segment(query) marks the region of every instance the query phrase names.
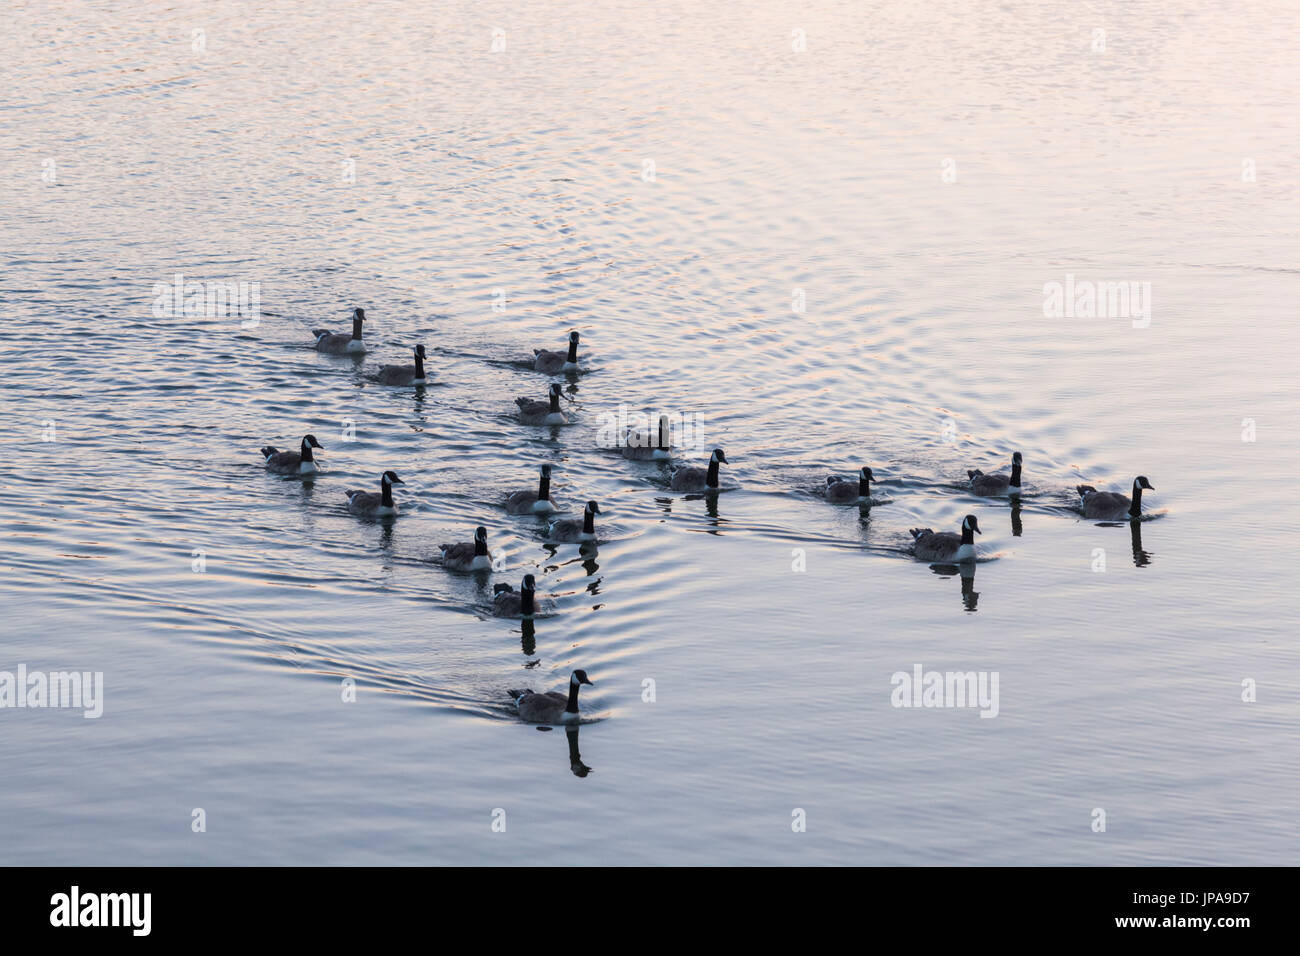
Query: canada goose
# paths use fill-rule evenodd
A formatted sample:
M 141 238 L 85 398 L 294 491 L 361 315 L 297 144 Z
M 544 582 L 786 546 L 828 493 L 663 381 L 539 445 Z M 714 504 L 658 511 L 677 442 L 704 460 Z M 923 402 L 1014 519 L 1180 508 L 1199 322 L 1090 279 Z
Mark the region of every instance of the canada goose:
M 577 352 L 579 340 L 579 334 L 576 330 L 570 332 L 567 352 L 534 349 L 535 361 L 535 370 L 551 375 L 579 371 Z
M 507 512 L 513 514 L 548 513 L 556 511 L 556 506 L 550 495 L 551 464 L 543 464 L 540 468 L 540 478 L 536 492 L 524 490 L 515 492 L 508 497 L 506 504 Z
M 560 409 L 561 387 L 559 383 L 554 383 L 550 386 L 549 395 L 549 402 L 539 401 L 522 397 L 516 399 L 515 403 L 519 408 L 519 418 L 522 423 L 532 425 L 559 425 L 567 423 L 567 419 Z
M 547 529 L 547 536 L 551 541 L 560 542 L 577 542 L 592 541 L 596 539 L 594 528 L 594 515 L 602 513 L 596 501 L 590 500 L 586 505 L 582 519 L 564 519 L 553 521 Z
M 1021 491 L 1021 479 L 1022 457 L 1021 452 L 1014 452 L 1010 476 L 999 474 L 985 474 L 979 470 L 968 470 L 971 489 L 976 495 L 989 496 L 1019 495 Z
M 872 470 L 864 465 L 860 470 L 857 482 L 842 479 L 838 476 L 828 476 L 826 480 L 825 497 L 830 502 L 838 504 L 867 504 L 872 503 L 870 484 L 874 477 Z
M 302 439 L 300 452 L 279 451 L 273 446 L 262 447 L 261 452 L 265 459 L 265 465 L 268 470 L 283 474 L 316 474 L 319 469 L 313 457 L 312 448 L 323 449 L 315 437 L 309 434 Z
M 531 617 L 538 611 L 535 592 L 535 576 L 527 573 L 522 579 L 520 591 L 516 591 L 507 583 L 498 583 L 494 587 L 493 613 L 498 616 L 507 617 Z
M 672 471 L 670 484 L 671 490 L 686 491 L 716 491 L 718 487 L 718 463 L 729 463 L 722 449 L 718 448 L 713 450 L 707 468 L 691 467 L 678 467 Z
M 311 330 L 316 340 L 315 348 L 319 351 L 335 354 L 352 354 L 363 353 L 367 350 L 362 338 L 362 325 L 365 320 L 364 309 L 355 307 L 351 335 L 344 333 L 332 333 L 324 329 Z
M 414 365 L 382 365 L 376 374 L 377 381 L 381 384 L 398 386 L 423 385 L 427 382 L 424 366 L 425 347 L 422 343 L 414 347 Z
M 392 493 L 392 484 L 405 484 L 392 470 L 384 472 L 381 477 L 381 492 L 377 493 L 358 490 L 349 490 L 344 493 L 348 499 L 348 510 L 354 514 L 366 517 L 384 517 L 396 515 L 397 510 Z
M 1141 517 L 1141 499 L 1143 490 L 1155 490 L 1144 475 L 1134 478 L 1132 489 L 1132 499 L 1119 493 L 1099 492 L 1092 486 L 1086 485 L 1076 486 L 1081 498 L 1081 509 L 1084 517 L 1107 520 L 1133 520 Z
M 633 460 L 671 460 L 671 430 L 668 415 L 660 415 L 658 423 L 657 433 L 652 436 L 649 432 L 641 433 L 629 432 L 622 447 L 622 457 Z
M 527 722 L 544 723 L 575 722 L 579 720 L 578 697 L 580 684 L 593 685 L 584 670 L 578 669 L 572 672 L 568 693 L 552 692 L 541 694 L 528 690 L 509 692 L 515 697 L 519 718 Z
M 442 556 L 442 562 L 445 567 L 457 570 L 480 570 L 492 568 L 492 557 L 487 547 L 487 529 L 481 526 L 476 529 L 473 541 L 450 544 L 443 544 L 439 546 Z
M 975 515 L 968 515 L 963 519 L 961 535 L 950 532 L 935 532 L 928 528 L 909 529 L 915 541 L 915 556 L 921 560 L 939 562 L 959 562 L 972 561 L 977 557 L 972 534 L 981 532 Z

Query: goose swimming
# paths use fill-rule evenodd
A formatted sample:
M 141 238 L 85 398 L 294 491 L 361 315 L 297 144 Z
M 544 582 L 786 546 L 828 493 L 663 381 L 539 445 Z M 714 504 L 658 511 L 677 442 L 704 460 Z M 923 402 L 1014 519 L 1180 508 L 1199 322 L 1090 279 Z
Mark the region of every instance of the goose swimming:
M 490 569 L 492 565 L 492 557 L 487 547 L 487 534 L 486 527 L 477 527 L 473 541 L 450 544 L 443 544 L 439 546 L 442 556 L 442 562 L 445 567 L 456 570 L 468 570 L 472 571 Z
M 1099 492 L 1091 485 L 1079 485 L 1076 490 L 1080 493 L 1082 514 L 1087 518 L 1107 520 L 1135 520 L 1141 517 L 1141 500 L 1143 490 L 1155 490 L 1144 475 L 1134 478 L 1132 489 L 1132 499 L 1119 493 Z
M 635 433 L 629 432 L 621 449 L 623 457 L 632 460 L 671 460 L 671 429 L 668 415 L 659 416 L 657 432 L 653 436 L 649 433 Z
M 579 687 L 584 684 L 589 685 L 594 684 L 587 676 L 585 670 L 578 669 L 572 672 L 568 693 L 552 692 L 541 694 L 528 690 L 510 692 L 515 699 L 520 719 L 533 723 L 550 723 L 573 722 L 580 720 L 578 705 Z
M 679 467 L 674 469 L 671 474 L 670 486 L 672 490 L 685 491 L 718 491 L 718 481 L 719 463 L 729 463 L 722 449 L 718 448 L 712 452 L 707 468 L 693 467 Z
M 976 495 L 989 496 L 1019 495 L 1021 491 L 1022 454 L 1016 451 L 1012 457 L 1012 464 L 1010 476 L 999 474 L 985 474 L 979 470 L 968 470 L 971 489 Z
M 535 576 L 527 573 L 522 580 L 520 590 L 516 592 L 509 584 L 499 583 L 494 586 L 493 612 L 496 616 L 507 617 L 531 617 L 538 611 L 535 590 Z
M 261 452 L 265 459 L 265 465 L 268 470 L 283 474 L 292 474 L 315 475 L 319 470 L 313 456 L 313 448 L 324 450 L 314 435 L 307 434 L 302 440 L 300 452 L 279 451 L 273 446 L 262 447 Z
M 596 501 L 591 500 L 586 503 L 583 517 L 579 519 L 564 519 L 553 521 L 547 529 L 547 537 L 553 542 L 579 542 L 594 541 L 596 537 L 594 530 L 594 515 L 602 513 Z
M 543 464 L 540 468 L 540 478 L 536 492 L 528 490 L 518 491 L 510 495 L 506 502 L 506 508 L 509 514 L 551 513 L 558 509 L 550 494 L 551 465 Z
M 937 532 L 927 528 L 909 529 L 915 541 L 915 556 L 920 560 L 936 562 L 963 562 L 976 560 L 976 552 L 972 534 L 981 533 L 975 515 L 967 515 L 963 520 L 961 533 Z
M 382 365 L 376 374 L 377 381 L 381 384 L 397 386 L 422 385 L 428 383 L 424 367 L 425 347 L 422 343 L 414 346 L 414 365 Z
M 316 350 L 332 354 L 356 354 L 366 352 L 366 347 L 362 339 L 362 325 L 365 320 L 364 309 L 355 307 L 351 336 L 346 333 L 333 333 L 324 329 L 311 330 L 316 340 L 315 345 Z
M 519 418 L 522 423 L 530 425 L 561 425 L 567 423 L 567 419 L 560 409 L 561 385 L 553 382 L 549 391 L 549 403 L 522 397 L 516 398 L 515 403 L 519 408 Z
M 567 351 L 557 351 L 534 349 L 535 361 L 534 366 L 535 370 L 551 375 L 579 371 L 577 352 L 579 340 L 579 334 L 576 330 L 570 332 Z
M 392 492 L 393 484 L 405 484 L 392 470 L 384 472 L 381 477 L 381 491 L 377 493 L 358 490 L 345 491 L 348 501 L 348 510 L 354 514 L 366 517 L 386 517 L 396 515 L 397 511 Z
M 874 477 L 872 470 L 864 465 L 860 470 L 857 482 L 843 479 L 838 476 L 828 476 L 826 480 L 825 497 L 830 502 L 838 504 L 868 504 L 873 502 L 870 490 L 870 484 Z

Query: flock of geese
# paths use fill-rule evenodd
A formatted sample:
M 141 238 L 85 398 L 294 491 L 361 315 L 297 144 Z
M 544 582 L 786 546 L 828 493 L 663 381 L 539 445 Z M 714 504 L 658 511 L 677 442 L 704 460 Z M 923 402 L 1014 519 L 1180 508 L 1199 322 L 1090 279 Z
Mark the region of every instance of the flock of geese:
M 568 692 L 511 691 L 520 719 L 536 724 L 572 724 L 579 721 L 578 688 L 592 683 L 583 669 L 572 671 Z M 910 529 L 915 557 L 924 562 L 960 564 L 977 560 L 974 535 L 981 533 L 976 515 L 965 515 L 958 533 L 925 528 Z M 1079 510 L 1086 518 L 1107 521 L 1138 521 L 1142 515 L 1142 492 L 1155 489 L 1144 475 L 1133 480 L 1132 496 L 1100 491 L 1089 485 L 1078 485 Z M 381 474 L 379 492 L 356 489 L 345 490 L 348 511 L 363 518 L 384 519 L 398 514 L 392 488 L 404 482 L 393 470 Z M 472 540 L 439 545 L 443 567 L 460 571 L 481 571 L 493 567 L 485 527 L 477 527 Z M 504 583 L 495 584 L 493 611 L 497 616 L 530 619 L 541 611 L 534 574 L 524 574 L 519 591 Z M 670 472 L 669 487 L 678 492 L 710 493 L 719 491 L 719 466 L 728 462 L 723 449 L 715 448 L 705 466 L 674 466 Z M 863 466 L 854 480 L 830 475 L 819 493 L 833 504 L 869 507 L 886 501 L 872 496 L 873 469 Z M 261 448 L 267 470 L 284 475 L 313 476 L 319 471 L 313 452 L 324 447 L 310 434 L 303 437 L 298 451 Z M 654 433 L 629 433 L 621 446 L 623 457 L 634 460 L 672 461 L 671 427 L 667 416 L 662 416 Z M 970 491 L 978 496 L 1019 498 L 1021 489 L 1023 459 L 1020 452 L 1013 453 L 1009 474 L 986 474 L 978 470 L 967 471 Z M 504 501 L 509 514 L 549 516 L 559 510 L 550 493 L 551 465 L 542 464 L 537 488 L 516 491 Z M 519 422 L 528 425 L 564 425 L 568 421 L 560 406 L 561 384 L 552 383 L 545 401 L 521 397 L 515 400 Z M 355 308 L 351 333 L 312 330 L 316 350 L 333 355 L 361 355 L 367 351 L 363 337 L 364 309 Z M 597 501 L 587 501 L 581 518 L 555 518 L 547 526 L 547 539 L 556 542 L 595 542 L 594 517 L 601 513 Z M 415 345 L 412 365 L 382 365 L 372 377 L 380 384 L 403 387 L 428 385 L 425 346 Z M 579 332 L 572 331 L 565 350 L 534 349 L 533 368 L 548 376 L 580 373 L 578 356 Z

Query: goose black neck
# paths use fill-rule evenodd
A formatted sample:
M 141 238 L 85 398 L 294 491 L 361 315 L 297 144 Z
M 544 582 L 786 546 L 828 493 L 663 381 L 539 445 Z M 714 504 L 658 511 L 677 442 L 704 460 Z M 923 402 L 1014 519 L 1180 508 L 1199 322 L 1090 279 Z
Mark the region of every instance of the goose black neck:
M 1132 502 L 1129 511 L 1130 517 L 1135 518 L 1140 517 L 1141 511 L 1142 486 L 1135 483 L 1133 489 Z
M 521 593 L 521 613 L 525 615 L 532 615 L 535 611 L 535 592 L 530 589 L 524 589 Z
M 1009 484 L 1014 487 L 1019 487 L 1021 483 L 1021 464 L 1017 463 L 1013 463 L 1011 471 L 1011 475 Z
M 539 481 L 537 497 L 538 501 L 549 500 L 550 475 L 542 474 Z
M 560 412 L 559 395 L 558 391 L 552 391 L 550 395 L 550 412 L 555 413 Z
M 382 505 L 386 507 L 394 507 L 394 502 L 392 492 L 392 485 L 385 480 L 382 484 Z
M 310 443 L 304 440 L 301 447 L 301 461 L 305 462 L 309 462 L 313 461 L 313 449 Z
M 961 545 L 973 545 L 974 541 L 974 534 L 973 529 L 965 524 L 963 524 L 961 539 Z
M 706 479 L 706 485 L 710 488 L 717 488 L 719 483 L 719 464 L 717 460 L 711 459 L 708 467 Z
M 362 326 L 363 320 L 359 318 L 354 317 L 353 324 L 352 338 L 358 341 L 362 339 Z
M 667 420 L 665 419 L 660 421 L 658 433 L 658 449 L 663 450 L 668 450 L 670 446 L 670 428 Z
M 586 534 L 590 534 L 594 533 L 594 514 L 590 509 L 584 512 L 583 527 L 583 532 Z
M 577 353 L 578 345 L 577 341 L 570 340 L 566 359 L 567 363 L 577 363 Z
M 864 498 L 870 498 L 870 479 L 865 477 L 860 477 L 859 482 L 859 495 Z
M 579 684 L 571 679 L 568 699 L 565 712 L 576 714 L 578 713 L 578 702 Z
M 488 552 L 485 538 L 476 536 L 475 541 L 475 556 L 485 556 Z
M 424 369 L 423 357 L 418 351 L 415 355 L 415 377 L 422 380 L 425 376 Z

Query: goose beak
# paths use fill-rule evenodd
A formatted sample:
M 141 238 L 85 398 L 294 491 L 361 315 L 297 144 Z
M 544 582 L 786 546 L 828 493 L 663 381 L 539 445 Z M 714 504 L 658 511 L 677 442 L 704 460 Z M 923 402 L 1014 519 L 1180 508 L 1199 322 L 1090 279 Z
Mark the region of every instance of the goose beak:
M 593 685 L 594 682 L 584 677 L 580 677 L 578 683 L 588 685 Z
M 398 478 L 393 478 L 390 483 L 393 484 L 403 484 L 405 483 L 402 479 Z

